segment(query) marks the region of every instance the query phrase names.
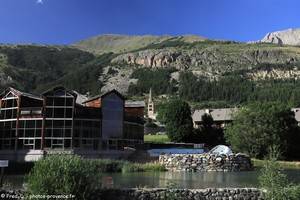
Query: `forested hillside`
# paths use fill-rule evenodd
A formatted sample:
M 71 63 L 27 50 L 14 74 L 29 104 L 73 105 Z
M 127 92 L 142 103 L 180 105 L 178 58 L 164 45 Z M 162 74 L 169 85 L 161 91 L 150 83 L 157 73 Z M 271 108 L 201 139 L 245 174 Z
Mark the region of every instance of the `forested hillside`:
M 101 56 L 95 56 L 92 54 L 79 50 L 73 48 L 65 47 L 37 46 L 0 46 L 0 70 L 1 84 L 0 86 L 2 90 L 6 87 L 11 86 L 27 92 L 39 93 L 53 86 L 62 84 L 70 88 L 75 89 L 83 93 L 88 92 L 95 93 L 100 92 L 101 84 L 98 80 L 98 78 L 102 72 L 102 67 L 110 61 L 110 54 L 106 54 Z
M 111 89 L 116 88 L 129 97 L 136 96 L 140 97 L 146 94 L 152 88 L 154 95 L 177 95 L 188 101 L 208 104 L 233 106 L 252 101 L 271 101 L 278 100 L 296 106 L 300 105 L 300 48 L 295 46 L 280 46 L 273 44 L 248 44 L 229 41 L 214 41 L 188 37 L 149 37 L 132 38 L 124 37 L 126 42 L 119 36 L 118 42 L 107 36 L 101 38 L 100 44 L 93 44 L 93 48 L 98 49 L 95 54 L 68 46 L 4 45 L 0 46 L 0 89 L 10 86 L 13 86 L 28 92 L 39 93 L 55 85 L 63 85 L 84 94 L 94 95 Z M 119 43 L 125 45 L 128 50 L 119 51 Z M 98 52 L 108 52 L 105 48 L 113 52 L 100 54 Z M 92 40 L 88 42 L 81 41 L 81 44 L 89 44 Z M 136 45 L 141 41 L 144 45 Z M 144 44 L 142 38 L 146 38 Z M 130 41 L 134 41 L 132 47 Z M 105 42 L 105 38 L 110 38 Z M 106 47 L 101 47 L 105 43 Z

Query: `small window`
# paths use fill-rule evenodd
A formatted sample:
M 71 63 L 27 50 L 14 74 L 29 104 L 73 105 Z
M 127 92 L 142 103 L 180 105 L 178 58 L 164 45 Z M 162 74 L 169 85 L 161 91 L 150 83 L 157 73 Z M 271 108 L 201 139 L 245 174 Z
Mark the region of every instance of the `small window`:
M 41 137 L 41 129 L 36 129 L 35 137 L 36 136 L 37 137 Z
M 65 137 L 71 137 L 71 129 L 65 129 Z
M 53 139 L 52 143 L 55 145 L 62 145 L 63 144 L 63 140 L 61 139 Z
M 66 148 L 70 148 L 71 146 L 71 140 L 67 139 L 68 140 L 64 140 L 64 147 Z

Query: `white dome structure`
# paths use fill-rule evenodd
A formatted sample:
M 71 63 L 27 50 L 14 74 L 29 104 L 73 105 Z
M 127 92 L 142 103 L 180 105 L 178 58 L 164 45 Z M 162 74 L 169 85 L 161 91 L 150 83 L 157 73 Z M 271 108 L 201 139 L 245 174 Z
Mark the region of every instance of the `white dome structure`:
M 231 149 L 227 146 L 223 145 L 218 145 L 216 146 L 209 151 L 209 153 L 214 154 L 222 155 L 221 154 L 229 155 L 233 153 Z

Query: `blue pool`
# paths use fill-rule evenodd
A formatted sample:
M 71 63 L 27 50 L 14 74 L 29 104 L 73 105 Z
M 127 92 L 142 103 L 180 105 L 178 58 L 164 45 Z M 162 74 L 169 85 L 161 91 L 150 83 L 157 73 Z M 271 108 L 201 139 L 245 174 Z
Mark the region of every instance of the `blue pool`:
M 204 153 L 204 149 L 197 149 L 181 148 L 168 148 L 166 149 L 151 149 L 147 151 L 150 155 L 151 156 L 155 157 L 160 155 L 163 154 L 200 154 Z

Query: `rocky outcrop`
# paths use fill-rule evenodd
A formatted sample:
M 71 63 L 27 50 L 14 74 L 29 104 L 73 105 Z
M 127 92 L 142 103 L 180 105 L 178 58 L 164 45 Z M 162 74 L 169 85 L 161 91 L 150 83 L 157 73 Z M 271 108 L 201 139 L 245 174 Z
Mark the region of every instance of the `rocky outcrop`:
M 177 154 L 159 155 L 159 162 L 165 166 L 168 170 L 177 171 L 235 171 L 247 171 L 252 170 L 252 165 L 250 157 L 244 154 L 219 155 L 215 154 L 206 153 L 204 154 L 193 154 L 187 155 Z
M 128 89 L 130 85 L 130 84 L 134 84 L 138 81 L 135 79 L 130 78 L 131 74 L 132 74 L 133 70 L 132 68 L 127 68 L 116 66 L 108 66 L 103 69 L 103 73 L 100 75 L 98 80 L 103 83 L 103 85 L 101 89 L 101 92 L 107 92 L 116 89 L 123 94 L 127 94 Z
M 197 189 L 176 189 L 156 188 L 152 188 L 148 189 L 144 188 L 145 189 L 109 189 L 101 191 L 99 196 L 95 197 L 95 199 L 108 200 L 116 199 L 121 200 L 155 200 L 170 199 L 199 200 L 204 199 L 227 200 L 263 200 L 263 193 L 260 189 L 254 188 L 219 188 Z
M 151 49 L 130 53 L 121 54 L 112 60 L 112 63 L 132 65 L 137 65 L 142 67 L 157 68 L 172 67 L 181 70 L 192 68 L 198 71 L 202 71 L 204 76 L 211 74 L 220 74 L 236 70 L 255 68 L 255 65 L 262 63 L 274 63 L 281 64 L 297 62 L 298 58 L 290 56 L 283 51 L 279 49 L 268 50 L 262 49 L 244 49 L 236 54 L 226 52 L 216 47 L 210 47 L 203 49 L 179 49 L 173 48 L 155 49 Z
M 289 29 L 285 30 L 273 32 L 266 34 L 266 35 L 260 42 L 272 43 L 280 45 L 300 45 L 300 29 Z
M 300 70 L 296 69 L 292 70 L 284 70 L 273 69 L 269 70 L 259 70 L 251 72 L 246 74 L 246 77 L 252 80 L 256 81 L 260 80 L 273 79 L 294 79 L 296 80 L 300 78 Z

